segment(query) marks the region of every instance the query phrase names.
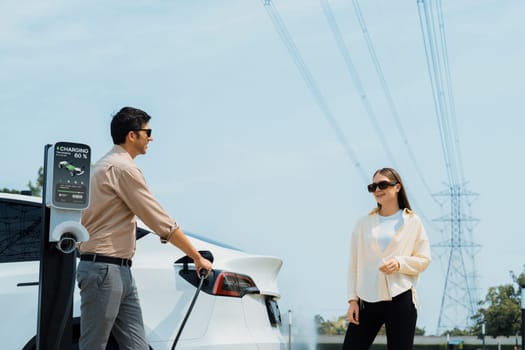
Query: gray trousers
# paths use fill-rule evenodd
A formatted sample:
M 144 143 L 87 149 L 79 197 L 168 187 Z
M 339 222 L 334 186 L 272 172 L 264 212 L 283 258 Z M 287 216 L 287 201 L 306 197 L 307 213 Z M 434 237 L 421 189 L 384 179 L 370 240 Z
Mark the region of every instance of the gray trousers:
M 79 345 L 79 350 L 104 350 L 111 333 L 119 345 L 119 349 L 132 350 L 149 350 L 145 335 L 142 314 L 136 286 L 129 267 L 99 262 L 80 261 L 77 268 L 77 279 L 80 290 L 81 302 L 81 331 Z

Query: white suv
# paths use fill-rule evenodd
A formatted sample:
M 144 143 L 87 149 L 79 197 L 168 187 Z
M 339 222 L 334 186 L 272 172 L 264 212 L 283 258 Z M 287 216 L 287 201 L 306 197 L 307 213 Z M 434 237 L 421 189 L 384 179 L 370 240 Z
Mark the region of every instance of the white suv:
M 276 280 L 283 261 L 279 258 L 248 254 L 223 244 L 186 232 L 196 249 L 211 251 L 215 258 L 213 272 L 206 281 L 178 342 L 177 349 L 244 350 L 281 350 L 285 348 L 280 329 L 281 319 L 277 301 L 280 297 Z M 0 326 L 0 342 L 5 350 L 36 349 L 35 341 L 37 329 L 40 247 L 42 223 L 42 199 L 35 197 L 0 193 L 0 308 L 2 315 Z M 195 292 L 198 281 L 194 270 L 179 262 L 184 256 L 179 250 L 169 245 L 160 245 L 158 237 L 140 222 L 137 231 L 137 246 L 132 268 L 139 292 L 148 341 L 152 349 L 170 349 L 181 323 Z M 75 287 L 73 315 L 73 329 L 74 347 L 78 347 L 79 325 L 79 292 Z M 114 340 L 110 339 L 107 349 L 119 349 Z

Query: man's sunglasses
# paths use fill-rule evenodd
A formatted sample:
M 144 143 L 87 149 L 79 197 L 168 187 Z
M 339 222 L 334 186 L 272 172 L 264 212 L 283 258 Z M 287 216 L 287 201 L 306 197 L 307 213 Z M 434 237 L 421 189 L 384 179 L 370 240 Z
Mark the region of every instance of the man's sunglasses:
M 378 187 L 381 190 L 383 190 L 390 186 L 394 186 L 399 183 L 396 181 L 390 182 L 386 181 L 382 181 L 378 183 L 372 183 L 367 186 L 369 192 L 374 193 Z
M 147 135 L 147 137 L 151 137 L 152 133 L 152 129 L 136 129 L 132 131 L 145 131 Z

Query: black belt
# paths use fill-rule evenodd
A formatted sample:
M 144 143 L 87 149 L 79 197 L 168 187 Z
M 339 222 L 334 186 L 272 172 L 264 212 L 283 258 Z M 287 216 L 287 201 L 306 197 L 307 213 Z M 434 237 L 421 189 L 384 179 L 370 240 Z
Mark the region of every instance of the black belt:
M 126 266 L 131 267 L 132 265 L 132 259 L 114 257 L 102 255 L 94 254 L 83 254 L 80 256 L 80 260 L 85 261 L 100 262 L 113 264 L 122 266 Z

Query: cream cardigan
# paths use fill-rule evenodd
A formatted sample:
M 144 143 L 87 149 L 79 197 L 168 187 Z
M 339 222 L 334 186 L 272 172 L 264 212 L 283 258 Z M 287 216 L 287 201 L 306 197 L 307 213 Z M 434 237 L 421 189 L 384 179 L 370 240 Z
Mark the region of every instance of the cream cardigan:
M 403 209 L 403 224 L 395 234 L 391 241 L 384 251 L 380 249 L 377 239 L 379 221 L 378 208 L 359 220 L 352 234 L 348 278 L 348 301 L 360 299 L 370 302 L 386 301 L 412 288 L 415 306 L 418 305 L 415 289 L 420 272 L 425 270 L 431 261 L 430 244 L 422 223 L 419 217 L 409 209 Z M 396 258 L 400 265 L 400 271 L 387 275 L 378 270 L 385 260 Z

